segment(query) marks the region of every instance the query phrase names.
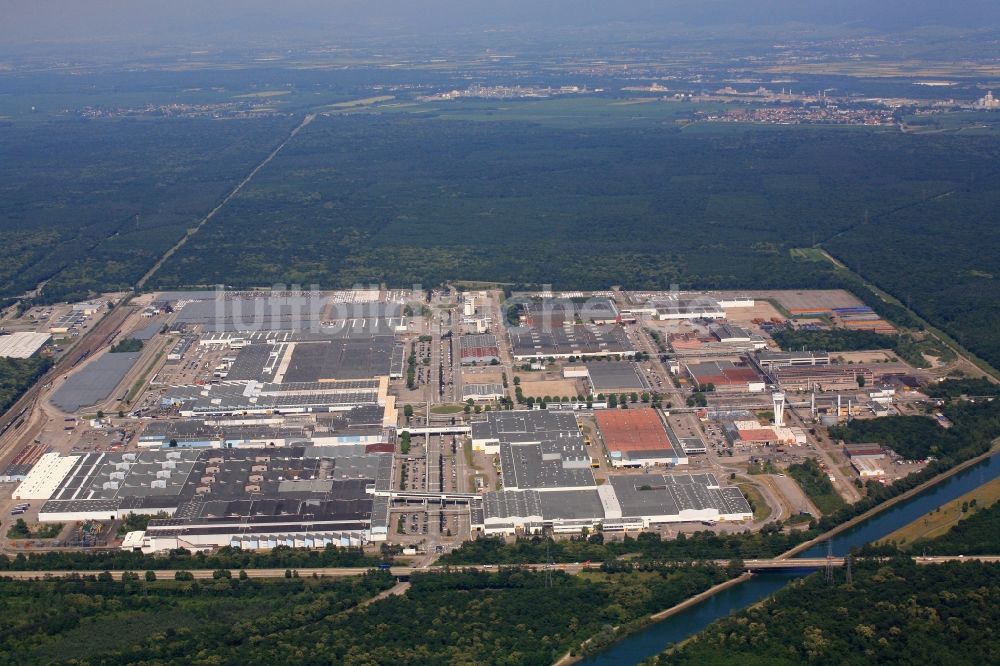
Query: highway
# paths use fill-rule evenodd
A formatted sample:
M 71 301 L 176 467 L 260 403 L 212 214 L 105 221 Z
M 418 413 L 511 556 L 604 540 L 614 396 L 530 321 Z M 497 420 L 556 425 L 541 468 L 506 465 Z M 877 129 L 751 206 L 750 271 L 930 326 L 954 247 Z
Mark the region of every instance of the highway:
M 745 560 L 743 565 L 746 570 L 755 572 L 788 570 L 821 569 L 828 565 L 843 567 L 847 558 L 839 557 L 826 558 L 776 559 Z M 495 570 L 498 565 L 466 565 L 449 567 L 436 565 L 425 567 L 394 566 L 389 569 L 389 573 L 398 578 L 407 578 L 415 572 L 430 573 L 472 569 Z M 51 577 L 84 576 L 99 575 L 103 571 L 93 570 L 80 571 L 51 570 L 47 571 L 2 571 L 2 577 L 20 580 Z M 293 570 L 301 577 L 345 577 L 363 575 L 371 568 L 302 568 Z M 590 570 L 600 570 L 600 563 L 546 564 L 509 565 L 519 568 L 542 572 L 547 568 L 575 575 Z M 1000 555 L 964 556 L 946 556 L 917 557 L 913 560 L 919 564 L 939 564 L 956 561 L 960 562 L 973 561 L 989 563 L 1000 563 Z M 246 569 L 248 578 L 263 579 L 285 578 L 286 568 L 274 569 Z M 215 570 L 207 569 L 186 570 L 196 579 L 213 579 Z M 173 578 L 174 570 L 157 570 L 156 575 L 163 579 Z M 727 559 L 710 561 L 721 567 L 729 566 Z M 124 571 L 109 571 L 114 578 L 120 579 Z

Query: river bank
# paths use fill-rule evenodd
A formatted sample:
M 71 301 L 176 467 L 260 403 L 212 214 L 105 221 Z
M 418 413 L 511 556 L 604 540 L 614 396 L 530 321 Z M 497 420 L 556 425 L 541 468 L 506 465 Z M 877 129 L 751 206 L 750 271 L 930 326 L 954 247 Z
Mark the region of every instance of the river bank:
M 945 533 L 964 519 L 973 515 L 976 511 L 987 508 L 1000 500 L 1000 477 L 992 481 L 966 493 L 962 496 L 948 502 L 895 531 L 874 543 L 879 544 L 896 543 L 901 549 L 907 549 L 916 541 L 923 539 L 932 539 Z M 967 511 L 961 510 L 965 504 Z
M 630 632 L 621 636 L 620 640 L 624 640 L 630 635 L 639 630 L 644 630 L 650 625 L 663 621 L 696 605 L 723 591 L 748 581 L 754 575 L 748 571 L 741 575 L 718 584 L 671 607 L 653 614 L 642 620 L 638 621 L 638 625 Z M 569 666 L 580 662 L 588 658 L 586 655 L 576 654 L 570 651 L 557 661 L 553 666 Z M 588 639 L 581 645 L 581 649 L 585 648 L 592 639 Z
M 718 586 L 700 595 L 700 600 L 691 599 L 658 622 L 652 622 L 645 628 L 627 635 L 604 651 L 595 656 L 563 663 L 581 663 L 587 666 L 629 666 L 637 664 L 692 636 L 720 618 L 758 603 L 805 574 L 799 571 L 779 574 L 759 573 L 739 583 L 730 581 L 728 586 Z M 849 552 L 852 547 L 875 541 L 912 522 L 936 507 L 952 501 L 1000 477 L 1000 459 L 995 447 L 990 451 L 965 462 L 911 490 L 883 503 L 840 527 L 793 549 L 798 555 L 810 547 L 819 552 L 825 541 L 836 539 L 832 546 L 838 551 Z M 825 551 L 814 555 L 823 558 Z M 792 557 L 787 552 L 783 558 Z
M 1000 451 L 1000 439 L 997 439 L 989 450 L 977 456 L 963 462 L 951 468 L 915 487 L 895 497 L 889 499 L 873 507 L 867 511 L 839 525 L 808 541 L 801 543 L 780 555 L 775 559 L 787 559 L 792 558 L 851 529 L 892 508 L 976 465 L 988 459 Z

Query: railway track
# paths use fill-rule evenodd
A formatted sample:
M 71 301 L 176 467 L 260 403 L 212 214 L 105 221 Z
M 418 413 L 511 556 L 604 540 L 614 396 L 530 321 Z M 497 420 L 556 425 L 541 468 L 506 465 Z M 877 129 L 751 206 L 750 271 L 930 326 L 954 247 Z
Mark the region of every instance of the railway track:
M 61 377 L 110 343 L 128 316 L 135 311 L 134 306 L 117 306 L 108 313 L 73 346 L 68 353 L 64 356 L 29 388 L 0 419 L 0 461 L 0 469 L 4 468 L 14 456 L 18 454 L 25 443 L 24 439 L 31 440 L 31 428 L 23 429 L 24 424 L 30 421 L 44 388 Z

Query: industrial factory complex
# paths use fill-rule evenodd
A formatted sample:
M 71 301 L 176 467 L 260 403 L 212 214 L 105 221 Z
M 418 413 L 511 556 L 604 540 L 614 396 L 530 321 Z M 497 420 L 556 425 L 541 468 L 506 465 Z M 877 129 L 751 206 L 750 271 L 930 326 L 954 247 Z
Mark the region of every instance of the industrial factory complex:
M 744 521 L 752 519 L 752 511 L 739 489 L 721 487 L 713 475 L 665 474 L 644 474 L 612 478 L 609 484 L 587 489 L 575 489 L 558 492 L 520 491 L 500 491 L 487 493 L 473 503 L 473 525 L 487 535 L 513 535 L 519 532 L 540 533 L 549 528 L 555 532 L 579 532 L 584 528 L 600 528 L 604 531 L 614 533 L 676 523 L 714 523 L 718 521 Z
M 926 379 L 880 349 L 845 357 L 822 350 L 780 349 L 775 333 L 790 328 L 811 329 L 868 322 L 855 298 L 842 292 L 780 292 L 760 301 L 740 293 L 623 292 L 502 294 L 494 291 L 396 290 L 375 287 L 333 292 L 173 292 L 143 295 L 113 310 L 98 303 L 38 310 L 27 329 L 0 337 L 0 356 L 58 355 L 77 338 L 91 345 L 42 384 L 32 406 L 1 423 L 6 450 L 0 482 L 9 484 L 13 513 L 35 523 L 64 525 L 64 545 L 103 545 L 150 552 L 172 549 L 374 546 L 386 542 L 417 548 L 448 548 L 467 538 L 601 529 L 608 535 L 646 530 L 690 530 L 734 523 L 753 529 L 768 514 L 780 519 L 790 511 L 819 514 L 794 484 L 761 484 L 754 475 L 737 483 L 733 469 L 773 470 L 821 453 L 816 427 L 901 412 L 909 394 Z M 883 481 L 901 473 L 897 456 L 877 445 L 825 454 L 831 480 L 848 500 L 856 479 Z M 109 533 L 132 514 L 149 516 L 148 526 L 100 544 L 76 534 Z M 783 311 L 802 311 L 791 321 L 770 304 L 783 299 Z
M 503 490 L 486 493 L 472 504 L 473 526 L 487 534 L 513 534 L 520 530 L 537 533 L 548 527 L 557 532 L 578 532 L 582 528 L 599 526 L 608 531 L 648 528 L 652 525 L 697 521 L 739 521 L 752 519 L 752 511 L 738 488 L 722 488 L 712 475 L 661 473 L 610 477 L 608 484 L 597 485 L 587 447 L 573 412 L 551 412 L 546 410 L 529 412 L 500 412 L 472 425 L 472 446 L 499 455 Z M 595 413 L 615 465 L 668 468 L 687 463 L 687 459 L 671 444 L 659 416 L 651 409 L 602 410 Z
M 14 494 L 17 500 L 43 500 L 38 519 L 48 522 L 84 521 L 120 518 L 130 513 L 167 517 L 151 520 L 140 544 L 136 535 L 132 544 L 148 551 L 178 548 L 201 549 L 229 545 L 253 548 L 307 542 L 318 544 L 356 545 L 385 539 L 388 517 L 388 503 L 368 490 L 389 487 L 393 456 L 385 454 L 370 456 L 350 449 L 334 452 L 313 447 L 291 446 L 271 449 L 160 450 L 113 454 L 95 453 L 71 456 L 45 455 Z

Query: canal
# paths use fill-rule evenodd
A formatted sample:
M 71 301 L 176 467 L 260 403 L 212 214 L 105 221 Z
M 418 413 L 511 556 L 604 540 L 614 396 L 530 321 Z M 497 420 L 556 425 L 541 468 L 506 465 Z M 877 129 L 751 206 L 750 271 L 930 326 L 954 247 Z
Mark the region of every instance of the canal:
M 776 592 L 803 574 L 786 572 L 756 575 L 744 583 L 727 589 L 702 602 L 630 636 L 617 643 L 604 652 L 581 662 L 593 666 L 623 666 L 634 665 L 661 652 L 668 646 L 689 637 L 703 629 L 717 619 L 747 607 Z M 1000 476 L 1000 455 L 994 455 L 832 538 L 832 553 L 839 556 L 848 554 L 851 548 L 880 539 L 934 509 Z M 826 557 L 828 545 L 824 542 L 799 555 L 806 558 Z

